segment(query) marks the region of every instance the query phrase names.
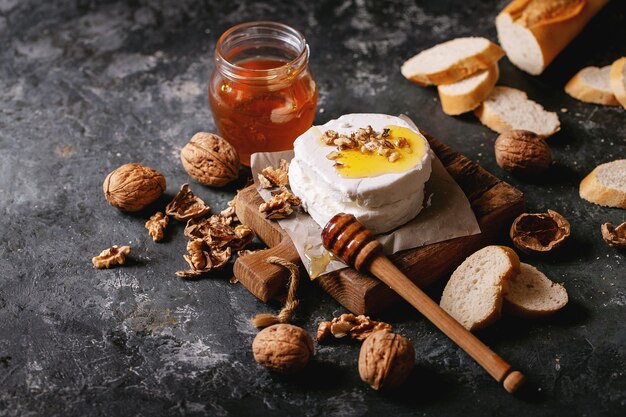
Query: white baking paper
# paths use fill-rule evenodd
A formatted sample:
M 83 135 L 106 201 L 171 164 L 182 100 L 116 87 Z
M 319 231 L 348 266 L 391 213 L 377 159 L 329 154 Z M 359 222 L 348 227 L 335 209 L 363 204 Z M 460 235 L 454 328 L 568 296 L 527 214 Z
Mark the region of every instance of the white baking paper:
M 387 254 L 440 242 L 459 237 L 472 235 L 480 233 L 480 228 L 466 196 L 444 167 L 440 160 L 435 156 L 432 162 L 432 174 L 425 188 L 424 208 L 415 218 L 406 224 L 388 233 L 377 236 Z M 321 238 L 321 228 L 307 213 L 297 212 L 289 218 L 277 220 L 280 226 L 287 232 L 294 244 L 306 269 L 309 270 L 310 262 L 305 255 L 305 251 L 310 256 L 320 256 L 324 250 Z M 261 188 L 258 182 L 258 174 L 267 166 L 278 166 L 280 159 L 291 160 L 294 155 L 293 151 L 267 153 L 254 153 L 251 158 L 252 173 L 258 192 L 266 202 L 271 198 L 271 190 Z M 344 263 L 333 259 L 326 268 L 326 272 L 346 267 Z M 406 121 L 415 126 L 408 118 L 403 117 Z

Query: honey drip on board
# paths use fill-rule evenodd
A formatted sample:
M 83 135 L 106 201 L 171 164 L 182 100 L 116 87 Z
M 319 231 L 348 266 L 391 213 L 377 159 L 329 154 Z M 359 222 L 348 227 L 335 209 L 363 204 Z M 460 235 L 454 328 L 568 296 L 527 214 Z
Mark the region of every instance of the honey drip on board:
M 401 158 L 391 163 L 386 156 L 380 155 L 375 151 L 363 154 L 359 148 L 338 151 L 342 155 L 335 159 L 337 172 L 343 177 L 348 178 L 355 178 L 372 177 L 389 173 L 400 173 L 412 168 L 421 161 L 426 151 L 425 140 L 422 136 L 408 128 L 392 125 L 385 128 L 390 129 L 389 135 L 386 139 L 394 144 L 398 138 L 403 137 L 408 141 L 410 147 L 406 148 L 395 147 L 394 151 L 400 152 Z
M 334 258 L 331 253 L 324 249 L 323 249 L 321 253 L 316 255 L 311 252 L 312 246 L 310 245 L 306 245 L 304 255 L 309 262 L 307 269 L 309 275 L 311 280 L 313 280 L 325 272 L 330 262 Z

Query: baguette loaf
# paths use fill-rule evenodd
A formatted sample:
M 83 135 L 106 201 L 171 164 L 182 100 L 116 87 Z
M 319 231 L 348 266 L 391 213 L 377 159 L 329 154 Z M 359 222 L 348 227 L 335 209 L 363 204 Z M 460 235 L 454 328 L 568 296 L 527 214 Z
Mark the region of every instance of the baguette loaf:
M 551 314 L 563 308 L 568 303 L 568 295 L 563 285 L 554 283 L 535 267 L 521 262 L 520 267 L 520 273 L 505 282 L 504 301 L 504 311 L 516 316 L 530 318 L 543 316 Z
M 443 85 L 438 86 L 438 91 L 443 111 L 447 114 L 452 115 L 458 115 L 473 110 L 481 104 L 487 97 L 493 89 L 499 77 L 499 70 L 497 62 L 491 67 L 456 83 Z
M 622 106 L 626 109 L 626 57 L 622 57 L 614 62 L 611 66 L 610 75 L 610 85 L 613 92 L 616 98 Z
M 521 69 L 533 75 L 541 74 L 550 63 L 583 29 L 588 22 L 601 8 L 605 6 L 608 0 L 512 0 L 496 18 L 496 25 L 499 41 L 511 62 Z
M 610 84 L 610 79 L 611 65 L 600 68 L 591 66 L 582 69 L 566 84 L 565 89 L 566 93 L 575 98 L 582 101 L 591 103 L 616 106 L 620 104 L 614 94 Z
M 579 191 L 581 197 L 586 200 L 600 205 L 626 209 L 626 159 L 622 159 L 599 165 L 588 175 L 581 181 Z
M 525 92 L 510 87 L 496 86 L 488 97 L 475 111 L 476 115 L 482 123 L 496 132 L 501 133 L 510 130 L 527 130 L 535 133 L 540 137 L 545 138 L 557 132 L 560 128 L 560 123 L 556 113 L 547 111 L 540 105 L 528 98 Z
M 478 71 L 490 68 L 504 55 L 504 51 L 497 45 L 487 39 L 479 37 L 466 37 L 451 40 L 437 45 L 421 52 L 406 61 L 401 68 L 402 74 L 409 80 L 422 86 L 448 84 L 454 83 L 468 77 Z
M 472 330 L 482 328 L 492 323 L 500 317 L 503 300 L 503 290 L 505 281 L 512 278 L 519 272 L 520 264 L 516 254 L 511 248 L 500 246 L 488 246 L 471 255 L 454 271 L 443 292 L 440 303 L 441 307 L 467 329 Z

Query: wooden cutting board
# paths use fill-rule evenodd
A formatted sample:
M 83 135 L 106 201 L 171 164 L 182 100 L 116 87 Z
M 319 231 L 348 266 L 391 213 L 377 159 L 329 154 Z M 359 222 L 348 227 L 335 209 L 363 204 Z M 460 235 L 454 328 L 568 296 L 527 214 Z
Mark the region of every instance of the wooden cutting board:
M 520 191 L 489 173 L 480 166 L 429 135 L 425 134 L 433 150 L 467 196 L 481 229 L 481 234 L 454 239 L 400 252 L 389 257 L 417 286 L 424 287 L 447 275 L 473 252 L 493 242 L 495 238 L 509 227 L 513 219 L 524 211 L 524 197 Z M 263 201 L 253 185 L 240 191 L 237 197 L 236 212 L 240 220 L 254 230 L 257 235 L 269 248 L 237 259 L 234 266 L 234 274 L 250 292 L 265 302 L 285 292 L 288 276 L 285 269 L 265 263 L 268 256 L 277 256 L 299 264 L 303 273 L 307 276 L 293 243 L 277 222 L 265 219 L 257 210 Z M 319 276 L 316 281 L 324 290 L 354 314 L 376 314 L 399 302 L 401 298 L 379 280 L 348 267 Z

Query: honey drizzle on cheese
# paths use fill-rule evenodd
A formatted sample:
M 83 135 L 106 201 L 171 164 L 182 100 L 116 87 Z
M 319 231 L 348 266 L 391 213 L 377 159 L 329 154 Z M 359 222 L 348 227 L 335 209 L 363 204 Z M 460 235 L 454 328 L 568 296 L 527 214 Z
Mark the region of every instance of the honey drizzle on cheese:
M 390 131 L 387 140 L 394 144 L 397 138 L 403 137 L 409 142 L 409 147 L 401 148 L 397 146 L 393 149 L 401 154 L 401 158 L 391 163 L 386 156 L 379 155 L 376 151 L 368 153 L 362 153 L 359 148 L 351 149 L 347 149 L 339 151 L 341 155 L 335 160 L 336 164 L 335 167 L 340 176 L 347 178 L 357 178 L 372 177 L 389 173 L 400 173 L 412 168 L 418 164 L 422 159 L 426 151 L 425 141 L 423 137 L 408 128 L 392 125 L 386 126 Z

